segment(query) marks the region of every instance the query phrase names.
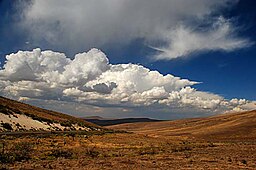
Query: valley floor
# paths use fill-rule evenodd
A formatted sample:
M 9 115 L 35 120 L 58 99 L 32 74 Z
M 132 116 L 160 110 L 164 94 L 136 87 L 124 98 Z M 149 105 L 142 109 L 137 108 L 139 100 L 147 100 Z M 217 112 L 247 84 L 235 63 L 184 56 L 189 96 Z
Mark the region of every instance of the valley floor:
M 237 140 L 208 140 L 183 136 L 159 136 L 130 133 L 116 133 L 114 134 L 94 135 L 90 136 L 80 135 L 59 135 L 55 134 L 48 135 L 26 136 L 21 137 L 1 136 L 0 146 L 1 152 L 1 159 L 0 169 L 51 169 L 166 169 L 256 169 L 256 140 L 245 139 L 241 141 Z

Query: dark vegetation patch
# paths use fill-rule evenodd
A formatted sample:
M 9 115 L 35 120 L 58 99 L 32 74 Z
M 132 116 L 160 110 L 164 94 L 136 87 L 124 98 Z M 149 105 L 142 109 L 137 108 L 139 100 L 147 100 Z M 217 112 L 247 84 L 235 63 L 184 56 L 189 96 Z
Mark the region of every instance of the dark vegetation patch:
M 88 147 L 86 151 L 85 150 L 85 155 L 91 157 L 91 158 L 95 158 L 100 156 L 100 151 L 95 147 Z
M 34 120 L 36 120 L 42 122 L 46 122 L 52 124 L 50 123 L 54 123 L 54 121 L 49 119 L 37 116 L 33 114 L 27 113 L 25 112 L 24 114 L 29 117 L 30 117 Z
M 6 115 L 13 115 L 14 113 L 18 114 L 22 114 L 22 112 L 20 110 L 11 108 L 6 105 L 4 105 L 0 103 L 0 112 Z
M 66 127 L 72 127 L 72 122 L 70 121 L 63 121 L 65 122 L 61 122 L 60 125 Z
M 178 147 L 171 150 L 174 152 L 179 152 L 190 151 L 193 149 L 191 147 L 187 146 L 181 146 L 183 147 Z
M 12 125 L 8 123 L 1 123 L 2 127 L 7 130 L 13 130 Z
M 67 149 L 63 150 L 65 149 L 55 149 L 51 151 L 48 155 L 48 156 L 56 158 L 60 158 L 61 157 L 67 159 L 68 159 L 72 158 L 73 154 L 72 150 Z
M 12 114 L 12 112 L 9 108 L 5 106 L 0 104 L 0 112 L 6 115 L 8 115 Z
M 33 149 L 33 145 L 32 147 L 31 143 L 25 142 L 19 142 L 21 143 L 17 143 L 13 144 L 11 148 L 4 148 L 6 147 L 4 143 L 0 143 L 2 144 L 2 150 L 0 154 L 0 162 L 3 163 L 10 163 L 19 162 L 24 160 L 28 160 L 32 158 L 31 157 L 30 153 L 31 153 Z

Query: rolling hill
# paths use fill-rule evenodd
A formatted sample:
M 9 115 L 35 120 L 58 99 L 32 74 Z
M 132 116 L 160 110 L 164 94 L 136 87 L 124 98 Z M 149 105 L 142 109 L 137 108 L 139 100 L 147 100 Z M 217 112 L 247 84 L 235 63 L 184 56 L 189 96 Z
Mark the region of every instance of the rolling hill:
M 238 113 L 231 113 L 218 115 L 210 117 L 202 118 L 196 118 L 179 120 L 169 121 L 156 122 L 136 123 L 131 123 L 109 126 L 106 127 L 118 130 L 124 130 L 141 134 L 144 134 L 156 136 L 185 136 L 201 138 L 208 139 L 219 139 L 217 140 L 234 139 L 240 140 L 247 139 L 256 139 L 256 110 Z
M 0 131 L 10 131 L 33 130 L 33 131 L 40 130 L 52 131 L 56 130 L 58 131 L 65 130 L 82 130 L 89 131 L 95 129 L 100 129 L 100 127 L 84 120 L 79 118 L 49 110 L 43 109 L 33 106 L 20 102 L 12 100 L 2 97 L 0 97 Z
M 106 127 L 118 130 L 125 130 L 135 133 L 125 133 L 110 130 L 108 134 L 100 127 L 84 120 L 67 115 L 43 109 L 0 97 L 0 149 L 0 169 L 233 169 L 256 169 L 256 111 L 218 115 L 205 118 L 197 118 L 169 121 L 125 123 Z M 100 132 L 95 135 L 89 132 L 90 135 L 67 135 L 79 129 L 87 131 L 96 130 L 91 132 Z M 9 137 L 8 134 L 20 134 L 15 137 Z M 51 130 L 60 130 L 51 135 Z M 10 130 L 22 132 L 1 132 Z M 54 135 L 59 133 L 62 135 Z M 41 135 L 44 133 L 48 135 Z

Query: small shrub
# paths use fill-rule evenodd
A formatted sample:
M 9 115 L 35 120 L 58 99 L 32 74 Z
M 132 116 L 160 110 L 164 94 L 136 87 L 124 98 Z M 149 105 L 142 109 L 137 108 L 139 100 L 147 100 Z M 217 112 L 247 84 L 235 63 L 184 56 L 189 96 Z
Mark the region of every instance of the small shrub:
M 50 154 L 47 156 L 52 156 L 56 158 L 63 157 L 61 158 L 66 158 L 67 159 L 72 158 L 73 154 L 74 153 L 70 150 L 63 150 L 59 149 L 56 149 L 52 150 Z
M 12 111 L 17 114 L 22 114 L 22 112 L 20 110 L 12 108 Z M 14 117 L 15 117 L 15 116 L 14 115 Z M 17 117 L 16 116 L 16 118 L 17 118 Z
M 0 112 L 6 115 L 10 115 L 11 113 L 11 112 L 7 107 L 7 106 L 0 105 Z
M 184 147 L 180 147 L 172 149 L 173 152 L 181 152 L 186 151 L 190 151 L 193 149 L 190 147 L 186 146 Z
M 228 162 L 232 162 L 232 159 L 230 158 L 228 158 Z
M 86 153 L 86 155 L 91 157 L 94 158 L 99 157 L 100 153 L 98 150 L 97 151 L 95 147 L 90 147 L 88 148 L 87 149 L 85 155 Z
M 22 143 L 17 143 L 16 146 L 15 144 L 11 150 L 12 154 L 13 153 L 15 154 L 13 155 L 15 159 L 15 161 L 29 160 L 31 158 L 30 153 L 32 150 L 32 145 L 30 143 L 26 142 L 20 142 Z
M 22 142 L 20 143 L 15 144 L 6 152 L 2 152 L 0 155 L 0 162 L 3 163 L 12 163 L 18 161 L 27 160 L 31 159 L 31 158 L 30 154 L 32 150 L 32 147 L 30 143 L 26 142 Z
M 13 117 L 18 118 L 18 116 L 17 116 L 14 114 L 13 113 Z
M 10 163 L 11 162 L 9 158 L 9 155 L 5 153 L 0 153 L 0 162 L 3 163 Z
M 18 127 L 20 127 L 22 126 L 18 123 L 14 124 Z
M 215 147 L 217 146 L 213 143 L 211 142 L 207 145 L 210 147 Z
M 66 122 L 61 122 L 60 125 L 66 127 L 71 127 L 72 126 L 72 122 L 68 121 L 64 121 Z
M 78 122 L 78 126 L 85 127 L 87 126 L 82 122 Z
M 2 127 L 5 129 L 9 130 L 13 130 L 12 126 L 10 125 L 12 124 L 6 123 L 1 123 Z
M 72 137 L 73 142 L 75 140 L 76 134 L 75 133 L 71 133 L 66 136 Z
M 246 164 L 247 164 L 247 161 L 243 159 L 242 161 L 241 159 L 241 163 Z

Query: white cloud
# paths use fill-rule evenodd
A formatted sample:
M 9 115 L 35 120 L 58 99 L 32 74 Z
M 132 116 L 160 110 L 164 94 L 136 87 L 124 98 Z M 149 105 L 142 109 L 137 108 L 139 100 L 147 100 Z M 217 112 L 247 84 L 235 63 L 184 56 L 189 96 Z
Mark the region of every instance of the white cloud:
M 132 64 L 117 64 L 115 65 L 109 64 L 108 59 L 104 53 L 97 49 L 92 49 L 86 53 L 77 54 L 73 60 L 67 58 L 64 54 L 51 51 L 41 51 L 39 48 L 32 51 L 19 51 L 18 53 L 7 55 L 7 60 L 2 70 L 0 70 L 0 95 L 2 95 L 18 99 L 22 99 L 26 98 L 26 101 L 37 99 L 40 101 L 46 101 L 53 100 L 57 101 L 81 103 L 105 108 L 114 107 L 123 108 L 119 110 L 130 108 L 134 108 L 131 110 L 135 112 L 141 108 L 149 107 L 152 111 L 161 108 L 162 111 L 167 113 L 180 112 L 192 113 L 199 112 L 208 112 L 217 113 L 239 108 L 244 109 L 246 105 L 251 106 L 251 102 L 244 99 L 233 99 L 229 101 L 218 95 L 197 90 L 193 87 L 197 82 L 179 78 L 169 74 L 163 75 L 157 71 L 153 71 L 140 65 Z M 66 106 L 60 106 L 63 110 Z
M 173 29 L 163 33 L 163 37 L 168 45 L 166 47 L 154 48 L 160 52 L 156 55 L 154 59 L 159 60 L 164 59 L 169 60 L 174 59 L 180 57 L 185 57 L 194 53 L 209 51 L 219 50 L 224 51 L 232 51 L 238 49 L 247 47 L 253 44 L 247 39 L 236 37 L 235 33 L 235 29 L 230 22 L 226 20 L 221 16 L 212 26 L 203 31 L 201 30 L 192 30 L 191 28 L 181 25 Z
M 124 0 L 101 0 L 99 3 L 92 0 L 36 0 L 29 5 L 21 5 L 22 11 L 24 17 L 19 24 L 20 28 L 24 29 L 29 32 L 28 39 L 40 46 L 46 41 L 52 47 L 64 50 L 72 51 L 72 53 L 93 47 L 108 47 L 114 44 L 122 45 L 126 45 L 134 40 L 143 39 L 146 44 L 153 45 L 157 43 L 169 45 L 165 48 L 160 46 L 159 49 L 164 52 L 158 55 L 155 59 L 171 59 L 188 55 L 195 52 L 209 50 L 221 50 L 230 51 L 247 46 L 251 43 L 247 40 L 236 36 L 234 30 L 236 29 L 231 23 L 224 20 L 215 28 L 207 26 L 208 31 L 199 30 L 195 31 L 191 28 L 195 28 L 207 21 L 213 23 L 213 15 L 220 14 L 222 9 L 231 7 L 237 3 L 237 0 L 177 0 L 142 0 L 138 1 Z M 187 26 L 180 26 L 181 24 Z

